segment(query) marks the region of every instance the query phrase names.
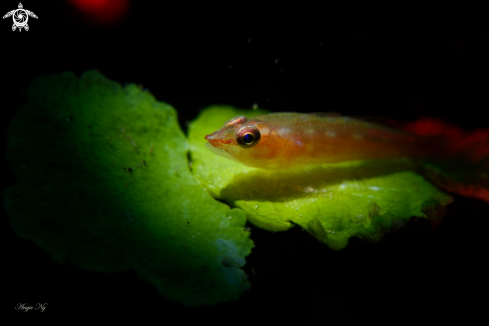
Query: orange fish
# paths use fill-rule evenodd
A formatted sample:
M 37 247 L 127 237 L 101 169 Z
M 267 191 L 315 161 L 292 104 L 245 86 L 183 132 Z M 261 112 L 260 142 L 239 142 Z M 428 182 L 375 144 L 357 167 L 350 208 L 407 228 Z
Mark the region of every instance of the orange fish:
M 467 132 L 456 126 L 436 119 L 424 118 L 412 123 L 388 122 L 406 131 L 357 119 L 326 113 L 301 114 L 297 113 L 274 113 L 257 116 L 249 119 L 241 115 L 230 120 L 219 130 L 206 136 L 206 146 L 216 154 L 240 163 L 246 166 L 270 170 L 300 169 L 310 172 L 312 167 L 319 164 L 358 160 L 366 160 L 404 158 L 416 158 L 416 164 L 411 167 L 443 189 L 465 196 L 477 198 L 489 202 L 489 129 L 483 129 Z
M 446 138 L 433 136 L 419 136 L 381 125 L 343 116 L 320 113 L 303 114 L 297 113 L 274 113 L 266 115 L 262 115 L 249 119 L 244 116 L 239 116 L 230 120 L 219 130 L 205 137 L 208 142 L 206 146 L 216 154 L 238 162 L 246 166 L 271 170 L 295 168 L 325 163 L 331 163 L 354 160 L 411 157 L 443 157 L 450 156 L 454 149 L 448 150 L 446 143 Z

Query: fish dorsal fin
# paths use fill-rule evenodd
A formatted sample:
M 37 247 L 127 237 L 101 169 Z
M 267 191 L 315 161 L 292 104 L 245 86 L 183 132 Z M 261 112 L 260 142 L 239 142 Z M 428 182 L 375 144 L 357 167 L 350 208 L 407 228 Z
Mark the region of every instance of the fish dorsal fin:
M 398 129 L 391 123 L 393 122 L 389 122 L 390 119 L 384 117 L 378 116 L 348 116 L 348 118 L 350 118 L 354 120 L 358 120 L 369 123 L 392 129 Z M 317 116 L 315 117 L 342 117 L 341 113 L 337 112 L 314 112 L 310 114 Z
M 309 113 L 318 117 L 338 117 L 342 116 L 341 113 L 337 112 L 311 112 L 313 113 Z
M 398 129 L 392 124 L 391 119 L 379 116 L 351 116 L 352 119 L 360 120 L 366 122 L 385 127 L 392 129 Z

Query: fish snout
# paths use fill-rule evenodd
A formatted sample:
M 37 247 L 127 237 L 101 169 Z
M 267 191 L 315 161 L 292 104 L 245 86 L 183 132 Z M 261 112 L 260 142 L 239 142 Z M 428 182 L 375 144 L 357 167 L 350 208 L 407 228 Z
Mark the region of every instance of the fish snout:
M 214 132 L 214 133 L 206 135 L 205 138 L 212 146 L 217 146 L 219 140 L 217 132 Z

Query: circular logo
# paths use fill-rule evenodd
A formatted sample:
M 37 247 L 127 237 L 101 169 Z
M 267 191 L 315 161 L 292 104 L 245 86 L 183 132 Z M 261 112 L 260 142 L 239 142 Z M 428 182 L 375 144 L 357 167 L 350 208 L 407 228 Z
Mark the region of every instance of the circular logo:
M 16 9 L 13 15 L 13 19 L 14 23 L 16 26 L 21 28 L 24 27 L 27 23 L 28 19 L 28 15 L 24 9 Z

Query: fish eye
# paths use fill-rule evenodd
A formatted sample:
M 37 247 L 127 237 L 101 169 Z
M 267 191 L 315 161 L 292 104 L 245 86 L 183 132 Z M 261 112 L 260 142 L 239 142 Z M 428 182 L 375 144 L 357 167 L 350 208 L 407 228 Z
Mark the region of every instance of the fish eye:
M 256 127 L 252 126 L 244 126 L 237 132 L 237 136 L 236 138 L 237 142 L 241 147 L 248 148 L 255 146 L 259 141 L 260 139 L 260 133 L 258 129 Z

